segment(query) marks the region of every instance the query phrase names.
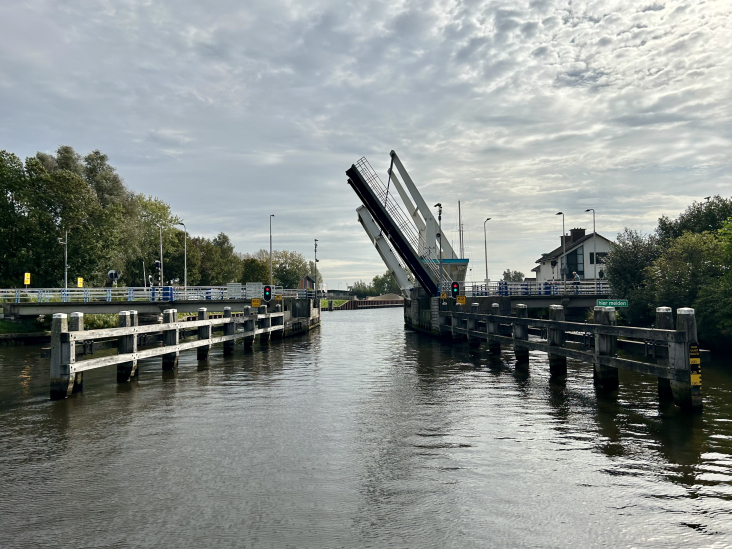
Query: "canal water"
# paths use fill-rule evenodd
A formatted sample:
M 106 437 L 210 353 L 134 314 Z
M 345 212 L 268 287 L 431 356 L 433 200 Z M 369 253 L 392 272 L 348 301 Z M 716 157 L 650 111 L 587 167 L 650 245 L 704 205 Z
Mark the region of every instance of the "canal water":
M 0 348 L 0 547 L 261 547 L 265 548 L 394 547 L 434 548 L 507 547 L 732 547 L 732 368 L 729 362 L 704 367 L 705 409 L 701 416 L 686 418 L 675 407 L 657 404 L 655 379 L 622 372 L 617 396 L 599 398 L 593 389 L 591 367 L 570 361 L 566 385 L 549 384 L 546 355 L 532 353 L 529 373 L 516 372 L 510 351 L 497 360 L 459 345 L 442 345 L 433 339 L 404 329 L 401 309 L 324 312 L 321 328 L 306 336 L 246 352 L 239 346 L 230 359 L 215 347 L 205 368 L 198 365 L 193 352 L 182 353 L 178 374 L 163 376 L 159 360 L 143 363 L 139 381 L 117 386 L 113 367 L 86 373 L 84 392 L 64 401 L 48 401 L 48 359 L 40 359 L 38 347 Z

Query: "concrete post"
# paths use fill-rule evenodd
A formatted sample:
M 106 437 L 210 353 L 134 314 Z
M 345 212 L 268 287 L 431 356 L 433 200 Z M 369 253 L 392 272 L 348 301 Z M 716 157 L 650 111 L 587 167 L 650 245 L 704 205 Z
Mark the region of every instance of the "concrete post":
M 594 382 L 596 387 L 604 391 L 614 391 L 618 389 L 619 385 L 618 369 L 611 367 L 602 365 L 595 361 L 594 366 Z M 599 334 L 595 334 L 595 354 L 598 356 L 607 356 L 614 357 L 617 353 L 617 336 Z M 617 325 L 616 311 L 614 307 L 602 307 L 594 306 L 593 317 L 594 323 L 607 326 L 613 326 Z
M 175 350 L 174 352 L 164 354 L 162 357 L 162 367 L 163 371 L 170 371 L 176 369 L 178 364 L 179 351 Z M 164 346 L 177 346 L 179 342 L 179 330 L 176 328 L 163 331 L 163 342 Z M 168 309 L 163 312 L 163 324 L 169 324 L 177 322 L 177 309 Z
M 496 335 L 500 335 L 499 321 L 489 320 L 487 322 L 487 330 L 488 334 Z M 500 342 L 488 340 L 488 350 L 491 355 L 500 355 L 501 349 Z M 500 316 L 500 303 L 493 303 L 491 306 L 491 315 Z
M 211 348 L 210 344 L 197 347 L 197 359 L 200 361 L 204 361 L 208 359 L 209 353 Z M 207 326 L 198 326 L 198 340 L 206 340 L 211 338 L 211 325 Z M 207 320 L 208 318 L 207 308 L 199 308 L 198 313 L 198 320 Z
M 117 364 L 117 382 L 121 383 L 129 381 L 131 377 L 137 376 L 137 360 L 133 358 L 132 360 Z M 129 354 L 137 352 L 137 339 L 136 334 L 132 334 L 120 336 L 118 340 L 118 354 Z M 118 315 L 119 320 L 117 325 L 121 328 L 132 328 L 132 318 L 130 311 L 120 311 Z
M 566 377 L 567 373 L 566 357 L 549 352 L 548 354 L 550 369 L 550 376 L 559 378 Z M 560 326 L 548 328 L 548 346 L 564 347 L 566 341 L 566 336 L 565 332 Z M 565 322 L 565 312 L 562 305 L 550 305 L 549 312 L 549 320 L 560 322 Z
M 69 332 L 84 331 L 84 314 L 81 312 L 74 312 L 69 315 Z M 83 390 L 83 372 L 76 372 L 74 376 L 73 387 L 72 392 L 77 392 Z
M 226 318 L 231 319 L 231 322 L 224 324 L 224 335 L 235 335 L 236 325 L 233 318 L 232 319 L 231 307 L 224 307 L 224 312 L 223 317 Z M 224 341 L 223 352 L 224 356 L 229 356 L 233 355 L 234 350 L 235 340 Z
M 479 348 L 481 339 L 473 336 L 469 333 L 476 330 L 477 332 L 478 322 L 475 316 L 471 316 L 467 322 L 468 335 L 468 339 L 469 347 L 474 348 Z M 479 314 L 480 307 L 479 303 L 471 303 L 471 315 L 475 315 Z
M 521 341 L 528 341 L 528 326 L 523 324 L 514 323 L 513 326 L 514 351 L 517 363 L 528 363 L 529 359 L 529 348 L 521 345 Z M 524 304 L 516 304 L 516 317 L 520 319 L 528 318 L 528 307 Z
M 676 331 L 684 333 L 686 343 L 669 343 L 669 366 L 675 370 L 676 379 L 672 379 L 670 383 L 674 401 L 678 406 L 693 411 L 702 409 L 701 374 L 700 361 L 694 308 L 678 308 L 677 313 Z
M 265 331 L 260 334 L 260 343 L 269 342 L 271 335 L 269 331 Z M 268 317 L 262 320 L 262 329 L 268 329 L 271 325 L 271 319 L 272 318 Z M 259 315 L 267 315 L 267 305 L 262 305 L 259 309 Z
M 333 311 L 333 300 L 331 299 L 329 300 L 328 301 L 328 311 L 331 312 Z
M 674 330 L 674 322 L 672 309 L 669 307 L 656 307 L 656 319 L 655 326 L 657 329 L 670 330 Z M 658 394 L 660 400 L 669 401 L 673 400 L 673 395 L 671 387 L 671 380 L 664 378 L 658 377 Z
M 68 319 L 66 313 L 55 313 L 52 318 L 51 343 L 50 388 L 50 399 L 55 400 L 64 399 L 72 393 L 75 376 L 72 371 L 72 358 L 74 358 L 74 347 L 70 345 L 68 338 Z
M 254 339 L 254 334 L 256 327 L 256 318 L 257 310 L 252 308 L 251 306 L 245 306 L 243 312 L 244 320 L 244 329 L 247 334 L 243 339 L 245 349 L 249 349 L 252 347 Z

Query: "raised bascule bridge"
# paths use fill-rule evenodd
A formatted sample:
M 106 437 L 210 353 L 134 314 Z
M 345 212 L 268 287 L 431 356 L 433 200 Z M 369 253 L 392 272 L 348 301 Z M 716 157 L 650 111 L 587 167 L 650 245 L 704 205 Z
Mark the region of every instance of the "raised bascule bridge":
M 434 208 L 441 212 L 441 204 L 429 207 L 395 151 L 391 151 L 385 184 L 365 157 L 346 170 L 348 182 L 363 204 L 357 209 L 358 219 L 400 288 L 404 298 L 404 319 L 406 327 L 452 342 L 465 342 L 474 350 L 484 344 L 491 355 L 500 355 L 502 345 L 513 349 L 516 368 L 528 368 L 530 350 L 548 353 L 550 378 L 558 382 L 567 378 L 567 357 L 592 365 L 595 385 L 599 391 L 616 391 L 619 386 L 619 369 L 628 370 L 655 376 L 658 380 L 658 398 L 672 400 L 685 410 L 696 411 L 702 409 L 701 364 L 710 354 L 699 349 L 694 308 L 679 308 L 675 314 L 667 307 L 658 307 L 655 328 L 617 326 L 616 307 L 598 306 L 600 299 L 610 303 L 611 288 L 606 281 L 547 283 L 474 283 L 465 281 L 469 260 L 456 254 L 448 240 L 441 235 L 440 218 L 435 219 Z M 531 318 L 531 309 L 547 311 L 548 319 Z M 585 321 L 590 313 L 593 322 Z

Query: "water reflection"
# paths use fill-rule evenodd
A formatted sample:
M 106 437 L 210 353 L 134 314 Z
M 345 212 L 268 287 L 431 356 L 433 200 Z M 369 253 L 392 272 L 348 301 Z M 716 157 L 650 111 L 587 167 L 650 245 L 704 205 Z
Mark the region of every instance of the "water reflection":
M 181 354 L 178 371 L 163 373 L 159 360 L 143 361 L 139 377 L 128 384 L 115 384 L 114 368 L 85 373 L 84 391 L 64 401 L 48 401 L 48 365 L 35 348 L 0 348 L 0 546 L 27 547 L 66 545 L 207 547 L 322 547 L 326 546 L 483 547 L 629 546 L 648 547 L 726 546 L 732 543 L 732 371 L 721 364 L 705 368 L 705 411 L 691 418 L 657 399 L 655 379 L 621 371 L 619 391 L 607 395 L 594 391 L 591 366 L 569 361 L 567 379 L 558 383 L 549 378 L 546 354 L 531 352 L 528 367 L 518 364 L 509 350 L 496 357 L 461 344 L 450 345 L 403 328 L 400 310 L 329 312 L 319 332 L 246 350 L 238 344 L 233 357 L 223 357 L 221 347 L 214 347 L 206 364 L 199 364 L 193 352 Z

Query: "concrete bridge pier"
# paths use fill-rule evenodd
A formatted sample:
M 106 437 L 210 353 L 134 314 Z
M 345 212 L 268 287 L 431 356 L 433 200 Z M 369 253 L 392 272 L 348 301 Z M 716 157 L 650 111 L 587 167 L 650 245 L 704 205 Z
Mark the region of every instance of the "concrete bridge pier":
M 601 365 L 596 361 L 594 364 L 594 372 L 593 376 L 595 386 L 602 391 L 614 391 L 618 389 L 619 385 L 618 369 L 608 366 Z M 617 336 L 606 335 L 602 334 L 595 334 L 595 354 L 599 356 L 604 356 L 615 357 L 617 354 Z M 593 313 L 593 322 L 600 325 L 613 326 L 617 325 L 616 311 L 614 307 L 605 307 L 595 306 Z
M 529 359 L 529 351 L 528 347 L 521 346 L 520 341 L 528 341 L 528 326 L 526 325 L 514 323 L 513 326 L 514 351 L 517 364 L 523 364 L 528 365 Z M 528 318 L 528 307 L 524 304 L 516 304 L 516 318 Z
M 488 320 L 487 323 L 487 333 L 495 335 L 500 335 L 500 325 L 498 321 Z M 489 354 L 499 356 L 501 353 L 501 347 L 499 342 L 488 340 L 488 346 Z M 491 315 L 500 315 L 500 307 L 499 303 L 491 303 Z
M 655 327 L 658 329 L 674 330 L 674 322 L 672 309 L 669 307 L 656 307 L 656 318 Z M 673 401 L 673 393 L 671 387 L 671 380 L 666 378 L 658 377 L 658 392 L 659 400 L 664 401 Z
M 123 383 L 128 381 L 133 377 L 137 375 L 137 359 L 121 363 L 117 365 L 117 383 Z M 135 333 L 129 335 L 121 336 L 118 341 L 118 353 L 121 354 L 133 353 L 137 351 L 137 338 Z M 129 328 L 137 325 L 137 311 L 120 311 L 118 326 L 121 328 Z
M 211 345 L 203 345 L 197 348 L 197 360 L 202 361 L 208 360 L 211 347 Z M 199 326 L 197 331 L 199 340 L 211 339 L 211 325 L 208 326 Z M 207 308 L 199 308 L 198 313 L 198 320 L 208 320 L 208 315 Z
M 550 377 L 562 379 L 567 377 L 567 365 L 565 356 L 554 354 L 549 351 L 548 354 L 550 370 Z M 547 341 L 549 346 L 564 347 L 566 340 L 566 336 L 565 331 L 558 326 L 548 328 L 548 337 Z M 549 320 L 560 322 L 565 322 L 565 313 L 563 305 L 551 305 L 549 309 Z
M 84 314 L 80 312 L 74 312 L 69 315 L 69 332 L 82 331 L 84 330 Z M 72 392 L 77 392 L 83 390 L 83 372 L 75 372 L 74 377 Z

